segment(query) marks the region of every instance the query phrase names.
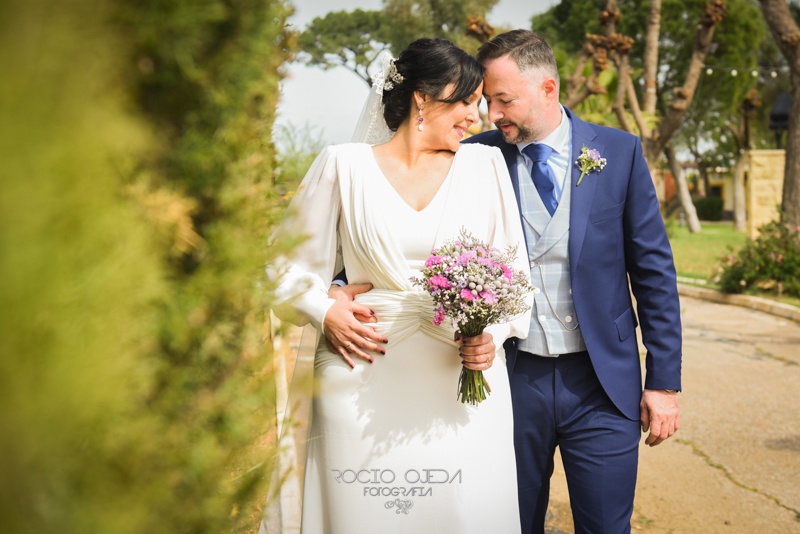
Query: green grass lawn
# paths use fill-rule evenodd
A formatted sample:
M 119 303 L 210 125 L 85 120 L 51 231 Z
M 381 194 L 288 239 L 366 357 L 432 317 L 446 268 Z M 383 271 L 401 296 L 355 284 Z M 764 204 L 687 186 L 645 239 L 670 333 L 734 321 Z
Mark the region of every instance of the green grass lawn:
M 734 231 L 731 221 L 724 223 L 702 223 L 702 232 L 698 234 L 691 234 L 686 227 L 679 227 L 675 225 L 669 225 L 668 231 L 675 261 L 676 269 L 679 276 L 706 279 L 711 275 L 721 255 L 729 252 L 731 248 L 736 252 L 747 240 L 746 233 Z

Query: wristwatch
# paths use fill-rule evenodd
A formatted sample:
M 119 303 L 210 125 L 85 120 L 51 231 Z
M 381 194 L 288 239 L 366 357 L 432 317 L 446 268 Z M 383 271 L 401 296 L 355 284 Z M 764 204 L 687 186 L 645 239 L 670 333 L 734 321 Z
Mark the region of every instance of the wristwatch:
M 678 390 L 672 389 L 665 389 L 664 391 L 668 393 L 678 393 Z

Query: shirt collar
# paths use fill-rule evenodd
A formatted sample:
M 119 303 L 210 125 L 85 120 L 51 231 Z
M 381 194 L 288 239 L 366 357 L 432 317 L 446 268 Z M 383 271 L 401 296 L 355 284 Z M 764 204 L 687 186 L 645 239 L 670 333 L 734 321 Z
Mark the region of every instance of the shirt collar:
M 570 127 L 568 118 L 563 106 L 559 106 L 561 110 L 561 120 L 556 129 L 538 143 L 547 145 L 560 155 L 568 147 L 569 133 Z M 521 155 L 523 149 L 528 146 L 536 142 L 532 141 L 530 142 L 521 143 L 516 145 Z

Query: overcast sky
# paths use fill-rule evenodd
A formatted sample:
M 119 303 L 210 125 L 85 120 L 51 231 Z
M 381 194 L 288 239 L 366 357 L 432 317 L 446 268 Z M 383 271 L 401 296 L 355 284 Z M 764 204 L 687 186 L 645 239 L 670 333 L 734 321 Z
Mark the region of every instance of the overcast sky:
M 287 77 L 283 80 L 276 124 L 299 128 L 309 125 L 322 134 L 325 144 L 335 144 L 349 141 L 368 91 L 366 84 L 353 73 L 343 68 L 338 68 L 327 71 L 294 64 L 288 66 Z M 530 16 L 541 13 L 558 1 L 556 0 L 500 0 L 487 19 L 494 25 L 500 26 L 530 28 Z M 360 9 L 380 9 L 383 3 L 379 0 L 294 0 L 296 11 L 289 23 L 302 30 L 314 17 L 324 16 L 329 11 Z

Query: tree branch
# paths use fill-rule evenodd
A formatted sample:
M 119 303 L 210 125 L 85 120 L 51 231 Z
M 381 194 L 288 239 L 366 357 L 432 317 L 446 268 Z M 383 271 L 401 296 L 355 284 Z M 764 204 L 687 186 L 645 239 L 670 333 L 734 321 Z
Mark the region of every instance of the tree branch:
M 651 128 L 646 122 L 639 104 L 638 99 L 632 80 L 628 72 L 627 79 L 625 85 L 627 96 L 628 104 L 638 128 L 640 137 L 644 139 L 650 138 L 652 134 Z
M 629 121 L 625 112 L 625 100 L 627 83 L 630 79 L 630 69 L 627 55 L 616 59 L 619 76 L 615 98 L 615 102 L 612 106 L 622 129 L 630 133 L 635 134 L 634 130 Z
M 689 108 L 698 85 L 705 60 L 709 52 L 716 26 L 726 17 L 727 9 L 723 0 L 710 0 L 706 5 L 704 15 L 695 34 L 693 53 L 683 86 L 673 91 L 673 98 L 658 129 L 656 142 L 659 148 L 659 152 L 663 150 L 680 124 L 681 120 Z
M 598 82 L 598 74 L 608 67 L 607 53 L 602 36 L 587 34 L 585 43 L 576 65 L 572 76 L 567 79 L 567 85 L 565 105 L 570 108 L 577 106 L 592 94 L 606 94 L 606 89 Z M 592 72 L 588 78 L 582 74 L 587 62 L 591 58 L 593 63 Z
M 566 93 L 567 101 L 571 102 L 578 93 L 579 89 L 583 87 L 586 82 L 586 77 L 582 75 L 592 51 L 588 49 L 592 46 L 587 41 L 584 46 L 576 64 L 572 75 L 565 80 L 566 84 Z M 589 95 L 588 94 L 576 102 L 579 103 Z M 570 105 L 568 103 L 567 107 L 572 107 L 576 104 Z

